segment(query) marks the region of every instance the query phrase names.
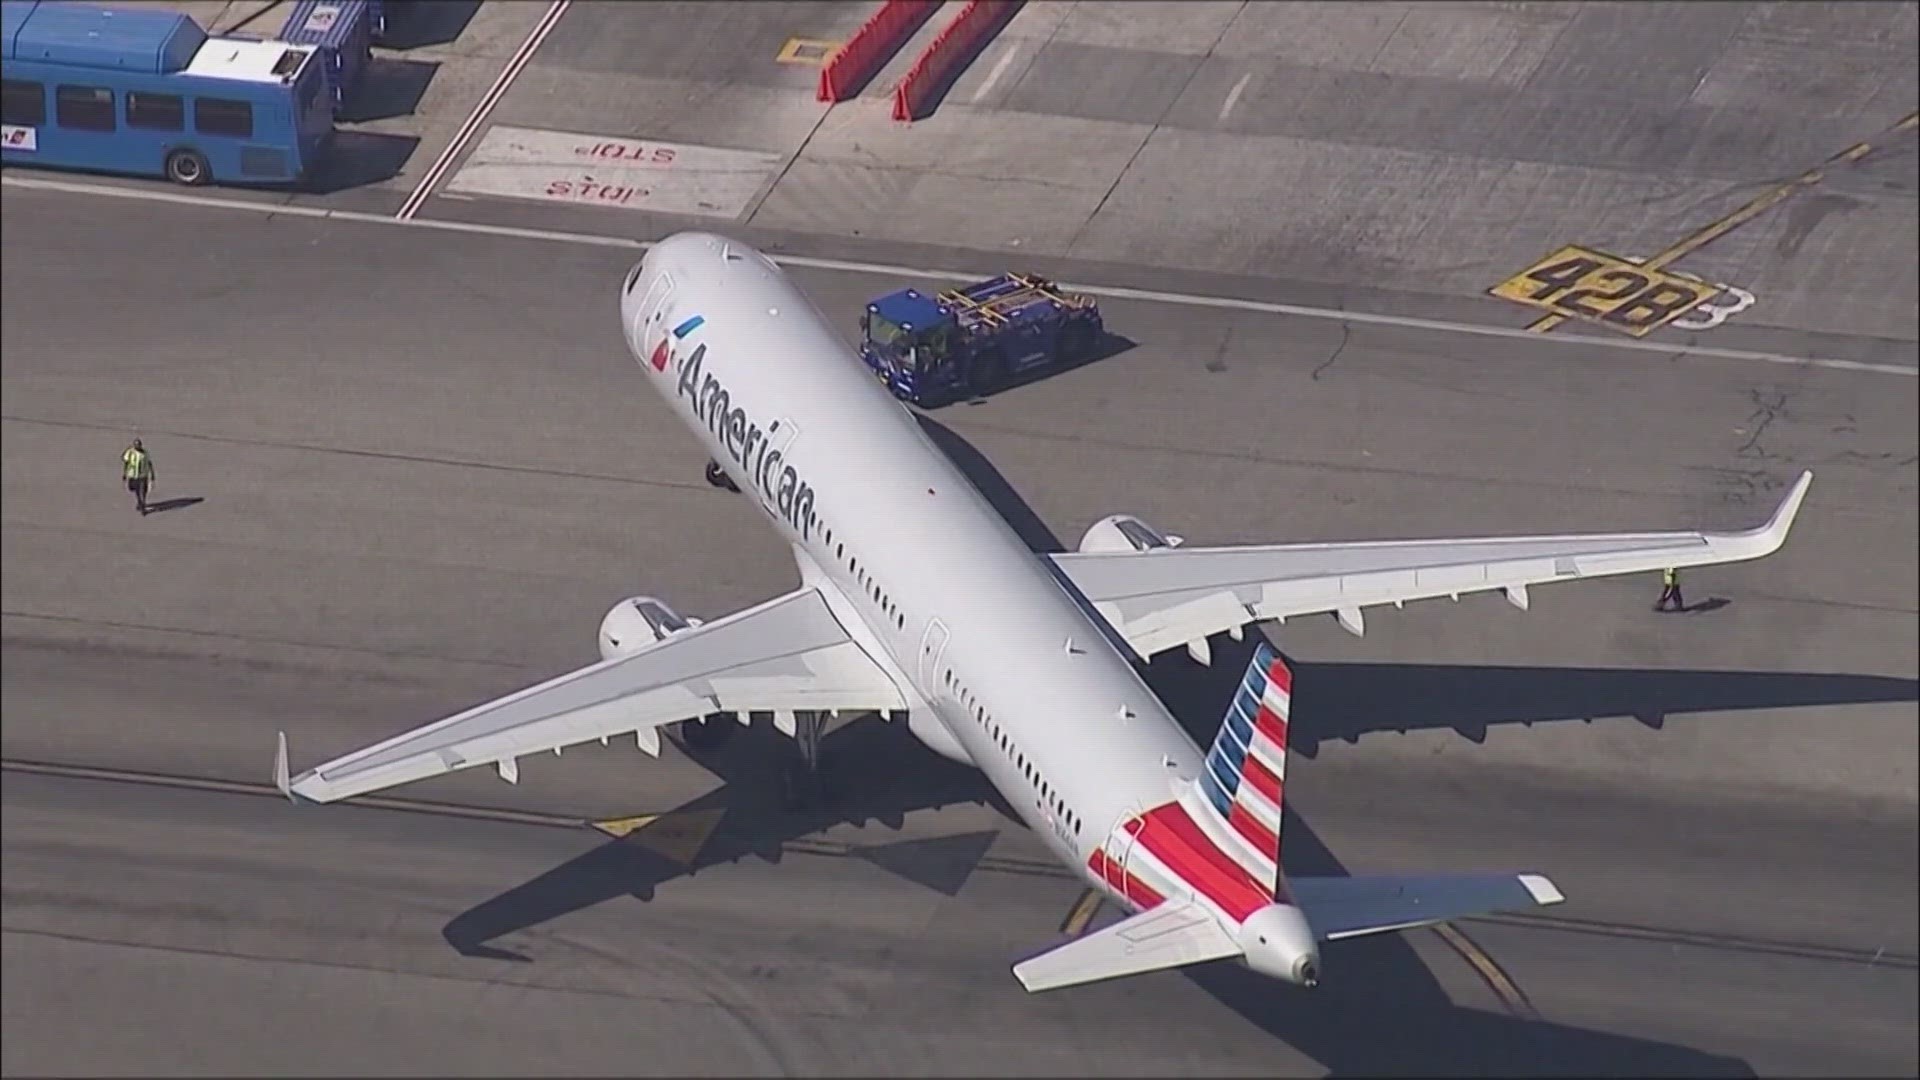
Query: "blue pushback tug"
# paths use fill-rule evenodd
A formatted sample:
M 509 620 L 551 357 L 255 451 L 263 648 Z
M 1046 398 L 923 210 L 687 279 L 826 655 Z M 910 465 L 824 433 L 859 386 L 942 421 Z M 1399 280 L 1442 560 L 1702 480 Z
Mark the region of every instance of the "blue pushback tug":
M 1074 363 L 1089 358 L 1103 340 L 1103 323 L 1093 298 L 1061 291 L 1054 283 L 1030 275 L 1011 273 L 932 296 L 908 287 L 870 301 L 861 319 L 863 360 L 897 397 L 924 407 L 987 393 L 1011 380 L 1049 366 Z

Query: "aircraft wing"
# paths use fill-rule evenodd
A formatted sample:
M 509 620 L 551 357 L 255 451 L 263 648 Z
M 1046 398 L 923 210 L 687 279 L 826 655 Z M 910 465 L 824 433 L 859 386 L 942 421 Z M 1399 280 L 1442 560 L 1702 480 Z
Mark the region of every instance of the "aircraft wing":
M 659 754 L 659 727 L 722 712 L 774 711 L 776 723 L 791 735 L 793 710 L 904 710 L 907 701 L 891 679 L 848 636 L 817 591 L 807 587 L 745 610 L 675 633 L 632 654 L 599 662 L 348 754 L 288 778 L 285 735 L 280 736 L 274 776 L 283 794 L 316 802 L 330 802 L 479 765 L 494 765 L 508 782 L 517 782 L 517 757 L 632 733 L 647 753 Z
M 1242 948 L 1214 916 L 1192 901 L 1169 901 L 1014 964 L 1012 971 L 1028 992 L 1038 992 L 1242 955 Z
M 1811 484 L 1812 473 L 1803 471 L 1768 522 L 1749 531 L 1580 534 L 1198 548 L 1160 548 L 1129 552 L 1057 553 L 1048 557 L 1144 658 L 1185 642 L 1201 662 L 1207 662 L 1206 637 L 1262 620 L 1331 612 L 1350 633 L 1364 633 L 1363 607 L 1500 589 L 1524 611 L 1530 585 L 1754 559 L 1770 554 L 1782 546 Z
M 1319 939 L 1328 941 L 1425 926 L 1454 919 L 1563 903 L 1564 895 L 1547 877 L 1534 874 L 1436 874 L 1416 876 L 1314 877 L 1289 879 L 1290 892 Z

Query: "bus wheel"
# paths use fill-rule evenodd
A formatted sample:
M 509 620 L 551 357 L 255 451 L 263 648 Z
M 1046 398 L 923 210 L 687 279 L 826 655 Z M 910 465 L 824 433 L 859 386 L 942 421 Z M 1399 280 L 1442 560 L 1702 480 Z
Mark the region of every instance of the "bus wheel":
M 189 149 L 180 149 L 172 152 L 167 156 L 165 164 L 166 175 L 169 180 L 186 186 L 198 186 L 207 183 L 209 176 L 208 162 L 199 152 Z

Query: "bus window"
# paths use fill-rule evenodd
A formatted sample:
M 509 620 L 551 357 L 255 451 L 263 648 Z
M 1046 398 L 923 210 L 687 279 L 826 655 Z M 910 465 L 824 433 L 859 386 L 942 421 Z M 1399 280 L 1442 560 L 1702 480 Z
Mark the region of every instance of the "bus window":
M 179 131 L 184 129 L 184 99 L 176 95 L 137 91 L 128 91 L 126 98 L 126 119 L 129 127 L 157 130 Z
M 59 85 L 56 89 L 56 119 L 59 127 L 77 130 L 111 132 L 117 128 L 113 99 L 113 92 L 108 88 L 68 85 Z
M 195 103 L 195 129 L 201 133 L 251 139 L 254 129 L 251 102 L 212 98 L 196 98 Z
M 36 127 L 44 125 L 46 117 L 44 87 L 40 82 L 8 79 L 0 85 L 0 123 L 19 126 Z

